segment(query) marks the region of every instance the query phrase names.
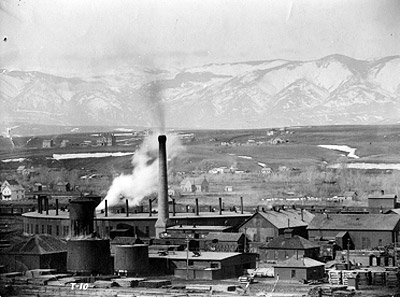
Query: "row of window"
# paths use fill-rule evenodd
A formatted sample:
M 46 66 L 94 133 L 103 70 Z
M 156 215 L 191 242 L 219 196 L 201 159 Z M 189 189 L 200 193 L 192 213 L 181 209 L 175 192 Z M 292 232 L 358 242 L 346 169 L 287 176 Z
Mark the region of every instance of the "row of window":
M 45 234 L 65 237 L 69 235 L 70 230 L 70 226 L 61 226 L 63 230 L 60 230 L 60 226 L 58 225 L 33 224 L 24 224 L 24 231 L 29 234 Z M 134 226 L 134 233 L 137 235 L 148 237 L 150 236 L 150 226 L 145 226 L 145 228 L 144 233 L 141 233 L 138 227 L 139 226 Z M 108 236 L 113 228 L 112 226 L 105 226 L 105 235 Z M 96 232 L 100 234 L 99 226 L 96 226 Z
M 56 225 L 54 229 L 53 230 L 53 225 L 25 224 L 24 227 L 25 232 L 29 234 L 45 234 L 58 236 L 62 235 L 63 236 L 68 236 L 69 234 L 69 226 L 62 226 L 62 234 L 60 234 L 60 226 Z M 54 235 L 53 233 L 54 230 Z

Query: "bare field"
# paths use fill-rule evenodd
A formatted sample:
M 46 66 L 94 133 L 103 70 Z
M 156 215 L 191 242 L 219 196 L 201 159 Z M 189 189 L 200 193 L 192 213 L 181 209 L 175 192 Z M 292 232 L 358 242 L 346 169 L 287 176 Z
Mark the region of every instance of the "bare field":
M 400 181 L 397 170 L 350 170 L 345 167 L 351 163 L 400 163 L 400 125 L 390 126 L 347 126 L 291 127 L 279 129 L 237 130 L 210 130 L 180 131 L 194 134 L 194 138 L 184 142 L 185 150 L 168 165 L 171 173 L 169 180 L 172 187 L 178 188 L 181 180 L 186 176 L 196 176 L 205 175 L 210 182 L 211 191 L 216 194 L 220 193 L 235 201 L 241 196 L 253 203 L 257 203 L 268 197 L 303 196 L 318 196 L 327 197 L 339 194 L 348 190 L 355 190 L 365 196 L 374 191 L 381 189 L 397 191 Z M 71 146 L 64 148 L 56 147 L 49 149 L 39 148 L 43 140 L 55 138 L 57 144 L 66 139 L 74 143 L 89 140 L 95 143 L 96 137 L 89 133 L 77 133 L 51 136 L 14 137 L 15 148 L 9 148 L 10 139 L 0 138 L 0 160 L 18 158 L 24 158 L 23 162 L 0 162 L 0 169 L 3 178 L 11 174 L 21 165 L 37 168 L 49 168 L 61 171 L 76 171 L 76 177 L 89 173 L 100 173 L 107 177 L 103 180 L 100 194 L 104 195 L 115 174 L 132 172 L 131 156 L 61 160 L 57 161 L 51 158 L 54 153 L 60 154 L 106 152 L 133 152 L 141 142 L 139 138 L 129 145 L 108 147 L 87 147 Z M 356 149 L 355 154 L 360 158 L 354 159 L 347 157 L 345 152 L 318 147 L 322 145 L 344 145 Z M 237 174 L 208 174 L 209 170 L 216 167 L 231 167 L 245 173 Z M 272 168 L 273 174 L 267 175 L 260 174 L 262 166 Z M 228 194 L 224 192 L 225 186 L 233 186 L 233 192 Z M 329 170 L 329 165 L 340 164 L 341 169 Z M 201 201 L 206 201 L 215 199 L 206 197 Z

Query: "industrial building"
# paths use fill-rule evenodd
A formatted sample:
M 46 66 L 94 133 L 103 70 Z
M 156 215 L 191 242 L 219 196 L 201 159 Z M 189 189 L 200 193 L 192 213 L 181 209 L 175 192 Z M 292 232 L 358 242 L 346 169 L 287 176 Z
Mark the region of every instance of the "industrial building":
M 211 280 L 227 278 L 233 278 L 242 275 L 245 269 L 251 269 L 256 267 L 256 254 L 246 253 L 232 253 L 210 252 L 199 252 L 177 251 L 176 252 L 162 253 L 157 253 L 149 254 L 150 265 L 154 271 L 158 270 L 161 273 L 170 274 L 174 274 L 175 277 L 202 280 Z
M 308 226 L 309 239 L 317 241 L 324 240 L 333 240 L 337 242 L 342 249 L 347 249 L 348 243 L 350 249 L 369 249 L 390 244 L 399 241 L 398 234 L 400 230 L 400 216 L 396 214 L 317 214 Z
M 24 271 L 32 269 L 55 269 L 58 271 L 65 271 L 66 269 L 67 247 L 65 242 L 59 239 L 46 235 L 34 235 L 0 252 L 0 261 L 3 265 L 7 265 L 8 269 L 12 271 Z
M 311 215 L 310 213 L 302 209 L 284 208 L 275 208 L 268 210 L 259 211 L 254 214 L 239 226 L 239 230 L 244 233 L 254 242 L 262 242 L 264 243 L 276 237 L 284 234 L 285 229 L 289 228 L 293 230 L 293 235 L 299 235 L 305 238 L 309 237 L 306 230 L 308 223 L 307 221 Z
M 223 199 L 219 198 L 219 211 L 201 212 L 196 198 L 194 212 L 180 212 L 176 212 L 175 200 L 171 206 L 168 202 L 167 161 L 165 145 L 166 137 L 162 135 L 159 138 L 159 185 L 157 214 L 153 213 L 152 200 L 149 200 L 148 212 L 131 212 L 127 201 L 123 211 L 113 212 L 108 209 L 106 200 L 104 210 L 95 214 L 95 208 L 100 202 L 100 197 L 91 195 L 80 197 L 70 201 L 68 211 L 61 211 L 56 200 L 55 209 L 49 209 L 48 197 L 38 197 L 38 211 L 23 214 L 24 232 L 28 234 L 46 234 L 61 238 L 67 239 L 67 271 L 77 275 L 116 274 L 129 276 L 141 274 L 165 272 L 181 276 L 181 268 L 190 266 L 191 278 L 198 279 L 219 279 L 239 276 L 243 273 L 243 269 L 256 267 L 256 255 L 248 253 L 238 253 L 210 252 L 200 253 L 198 244 L 190 247 L 189 243 L 203 239 L 211 232 L 230 231 L 237 231 L 238 227 L 252 215 L 243 212 L 243 200 L 241 199 L 241 212 L 229 211 L 223 211 Z M 168 251 L 173 239 L 179 240 L 188 247 L 185 252 L 175 251 Z M 240 236 L 236 238 L 235 249 L 241 244 L 239 250 L 243 250 L 244 237 Z M 115 239 L 121 236 L 130 236 L 135 241 L 127 240 L 126 244 Z M 151 248 L 143 242 L 163 244 L 155 248 Z M 110 246 L 112 246 L 114 261 L 112 261 Z M 167 251 L 159 253 L 166 245 Z M 114 244 L 110 244 L 110 238 L 114 240 Z M 138 243 L 139 238 L 144 240 Z
M 320 252 L 320 246 L 314 242 L 312 242 L 300 236 L 296 235 L 292 235 L 292 229 L 286 229 L 284 235 L 279 236 L 271 240 L 267 243 L 259 248 L 260 252 L 260 260 L 265 262 L 271 260 L 282 261 L 292 257 L 292 256 L 312 258 L 313 259 L 318 259 Z

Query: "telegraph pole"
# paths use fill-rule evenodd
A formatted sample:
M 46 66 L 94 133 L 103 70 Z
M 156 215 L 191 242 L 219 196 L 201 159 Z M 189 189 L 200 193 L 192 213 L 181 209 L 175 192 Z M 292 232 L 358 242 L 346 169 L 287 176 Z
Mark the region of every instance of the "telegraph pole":
M 190 279 L 189 278 L 189 239 L 186 234 L 185 243 L 186 241 L 186 280 Z

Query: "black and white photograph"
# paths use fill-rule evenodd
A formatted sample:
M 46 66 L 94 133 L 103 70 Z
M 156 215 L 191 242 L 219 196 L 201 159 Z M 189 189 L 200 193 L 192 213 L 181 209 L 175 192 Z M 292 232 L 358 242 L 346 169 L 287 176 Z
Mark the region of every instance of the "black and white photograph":
M 400 0 L 14 0 L 0 0 L 0 297 L 105 296 L 225 297 L 232 296 L 287 297 L 377 297 L 400 296 Z

